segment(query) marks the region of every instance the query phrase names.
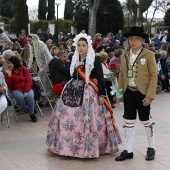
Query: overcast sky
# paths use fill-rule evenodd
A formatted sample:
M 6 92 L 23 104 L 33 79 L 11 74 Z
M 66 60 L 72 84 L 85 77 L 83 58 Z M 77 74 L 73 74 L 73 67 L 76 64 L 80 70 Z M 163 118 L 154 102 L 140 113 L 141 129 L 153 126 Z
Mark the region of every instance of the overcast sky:
M 60 4 L 58 8 L 59 12 L 58 13 L 59 18 L 63 18 L 64 16 L 64 12 L 65 0 L 55 0 L 56 3 L 58 1 Z M 39 0 L 27 0 L 27 4 L 29 8 L 38 9 L 38 4 Z M 155 18 L 163 18 L 164 15 L 160 12 L 158 14 L 158 11 L 155 15 Z M 148 10 L 150 11 L 149 17 L 153 16 L 152 15 L 152 10 Z M 126 0 L 120 0 L 122 2 Z M 55 10 L 56 12 L 56 8 L 55 6 Z

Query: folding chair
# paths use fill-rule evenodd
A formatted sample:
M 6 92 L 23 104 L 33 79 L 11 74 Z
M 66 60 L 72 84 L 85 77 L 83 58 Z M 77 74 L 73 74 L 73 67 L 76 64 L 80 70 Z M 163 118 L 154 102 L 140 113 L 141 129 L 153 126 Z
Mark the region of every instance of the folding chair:
M 50 72 L 47 72 L 47 77 L 50 84 L 51 88 L 53 87 L 50 77 Z
M 15 102 L 11 97 L 11 96 L 8 91 L 6 92 L 9 97 L 10 97 L 12 102 L 12 106 L 7 106 L 7 107 L 4 112 L 1 113 L 1 123 L 3 120 L 4 113 L 6 113 L 7 120 L 8 126 L 9 129 L 10 127 L 9 115 L 9 111 L 12 110 L 15 116 L 16 121 L 18 122 L 18 120 L 15 110 L 14 105 L 15 107 Z M 11 109 L 10 110 L 10 108 L 11 108 Z
M 37 82 L 38 82 L 39 86 L 40 84 L 41 92 L 41 96 L 44 97 L 45 97 L 46 101 L 44 102 L 48 102 L 50 106 L 50 107 L 52 110 L 53 111 L 54 110 L 49 98 L 49 93 L 45 91 L 45 89 L 42 82 L 40 77 L 38 73 L 30 73 L 32 77 L 33 80 Z M 44 110 L 49 108 L 47 108 L 41 109 L 38 103 L 38 101 L 35 101 L 36 104 L 42 116 L 44 116 L 42 112 Z M 48 77 L 47 78 L 48 80 Z

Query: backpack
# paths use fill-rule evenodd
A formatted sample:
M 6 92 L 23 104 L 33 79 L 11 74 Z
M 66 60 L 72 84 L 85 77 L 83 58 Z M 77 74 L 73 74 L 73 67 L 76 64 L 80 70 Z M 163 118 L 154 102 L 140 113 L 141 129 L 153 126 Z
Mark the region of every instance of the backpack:
M 41 90 L 40 86 L 38 82 L 34 80 L 31 81 L 33 81 L 33 85 L 32 88 L 34 92 L 34 97 L 35 101 L 40 99 L 41 94 Z

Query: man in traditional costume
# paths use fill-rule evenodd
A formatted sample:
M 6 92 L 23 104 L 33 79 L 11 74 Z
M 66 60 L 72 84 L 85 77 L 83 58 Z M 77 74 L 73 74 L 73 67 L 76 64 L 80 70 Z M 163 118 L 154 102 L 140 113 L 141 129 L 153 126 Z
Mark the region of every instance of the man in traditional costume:
M 129 33 L 125 33 L 124 36 L 128 38 L 129 46 L 130 44 L 130 49 L 125 50 L 124 54 L 121 57 L 121 71 L 119 77 L 119 88 L 122 88 L 124 92 L 124 114 L 123 116 L 125 124 L 124 123 L 125 133 L 125 149 L 120 156 L 115 159 L 117 161 L 122 161 L 128 159 L 133 159 L 133 142 L 135 130 L 135 124 L 137 113 L 138 112 L 139 119 L 144 126 L 146 131 L 146 133 L 148 140 L 148 147 L 147 151 L 146 160 L 153 160 L 155 156 L 154 134 L 153 133 L 153 123 L 151 119 L 150 110 L 150 105 L 155 96 L 157 83 L 157 74 L 156 63 L 154 53 L 142 47 L 143 39 L 147 39 L 147 35 L 143 33 L 141 27 L 132 27 Z

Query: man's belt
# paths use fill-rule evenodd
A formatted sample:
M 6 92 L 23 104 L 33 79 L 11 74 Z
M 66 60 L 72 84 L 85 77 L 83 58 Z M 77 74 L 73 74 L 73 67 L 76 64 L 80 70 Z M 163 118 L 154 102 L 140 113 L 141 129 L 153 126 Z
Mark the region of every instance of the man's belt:
M 131 91 L 140 91 L 136 88 L 138 87 L 128 86 L 127 85 L 127 89 Z

